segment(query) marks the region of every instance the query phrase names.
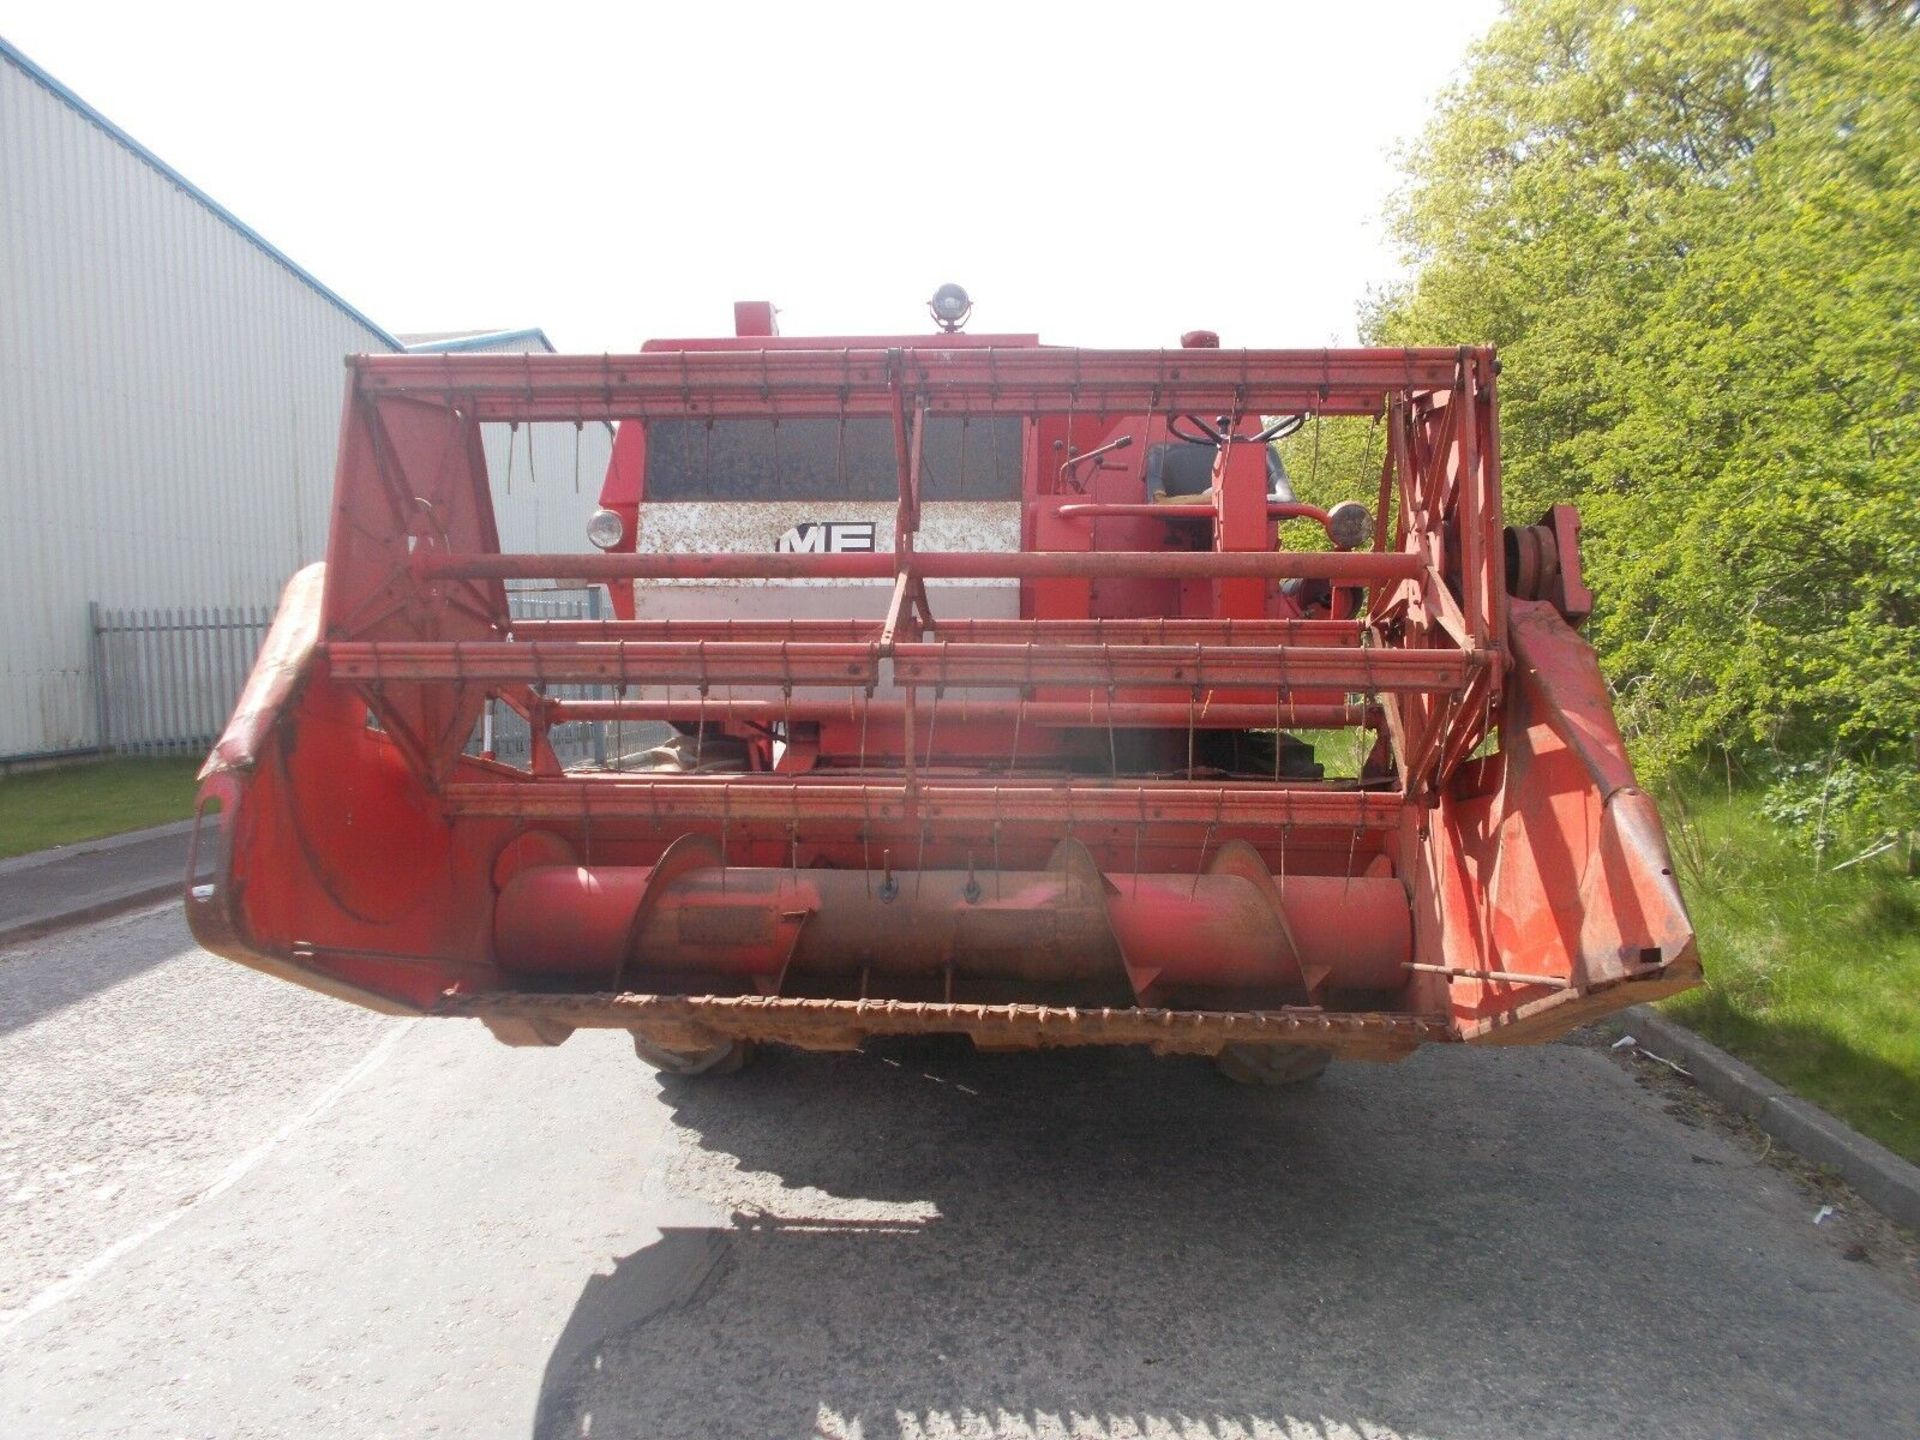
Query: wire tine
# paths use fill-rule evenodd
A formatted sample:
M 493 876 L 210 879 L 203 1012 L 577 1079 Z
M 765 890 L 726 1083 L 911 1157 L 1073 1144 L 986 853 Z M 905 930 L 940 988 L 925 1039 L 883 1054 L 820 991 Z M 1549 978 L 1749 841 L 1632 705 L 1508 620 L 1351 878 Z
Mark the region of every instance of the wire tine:
M 613 724 L 614 742 L 612 767 L 617 774 L 624 771 L 624 705 L 616 712 Z M 620 667 L 621 681 L 615 688 L 615 700 L 625 701 L 629 688 L 625 680 L 624 639 L 621 644 Z
M 839 392 L 839 411 L 837 416 L 836 437 L 836 469 L 835 474 L 836 486 L 835 493 L 844 495 L 846 488 L 846 434 L 847 418 L 846 409 L 848 393 L 844 385 Z
M 1273 751 L 1273 777 L 1276 784 L 1281 780 L 1283 731 L 1282 730 L 1282 691 L 1277 688 L 1275 695 L 1275 717 Z
M 1000 434 L 1001 418 L 996 412 L 990 412 L 989 419 L 991 438 L 992 465 L 994 484 L 994 494 L 997 498 L 1003 493 L 1001 487 L 1001 458 Z M 988 349 L 990 370 L 993 364 L 991 347 Z
M 1209 822 L 1206 828 L 1195 871 L 1190 884 L 1190 899 L 1197 894 L 1198 882 L 1204 872 L 1206 858 L 1217 830 L 1217 822 Z
M 1146 799 L 1144 787 L 1140 787 L 1135 790 L 1139 814 L 1134 830 L 1133 845 L 1133 861 L 1131 882 L 1133 898 L 1138 899 L 1141 873 L 1141 851 L 1144 832 L 1147 824 L 1146 811 Z
M 695 763 L 694 767 L 697 772 L 702 767 L 705 726 L 705 718 L 709 687 L 705 677 L 704 656 L 702 652 L 701 680 L 697 689 L 699 695 L 696 726 Z M 705 642 L 699 642 L 703 651 Z
M 1198 702 L 1199 688 L 1196 684 L 1190 691 L 1187 734 L 1186 778 L 1190 783 L 1194 777 L 1195 761 L 1195 741 L 1196 709 Z
M 1350 890 L 1355 855 L 1357 851 L 1357 842 L 1361 827 L 1357 822 L 1350 831 L 1349 855 L 1347 860 L 1346 873 L 1343 884 L 1343 900 Z M 1364 795 L 1365 791 L 1359 792 Z
M 1110 757 L 1110 776 L 1117 779 L 1118 772 L 1117 761 L 1117 744 L 1113 719 L 1113 710 L 1115 687 L 1110 681 L 1106 689 L 1106 726 Z
M 871 841 L 872 837 L 871 792 L 871 785 L 863 780 L 861 786 L 862 803 L 864 822 L 862 827 L 863 869 L 867 898 L 872 900 L 873 890 L 871 876 Z

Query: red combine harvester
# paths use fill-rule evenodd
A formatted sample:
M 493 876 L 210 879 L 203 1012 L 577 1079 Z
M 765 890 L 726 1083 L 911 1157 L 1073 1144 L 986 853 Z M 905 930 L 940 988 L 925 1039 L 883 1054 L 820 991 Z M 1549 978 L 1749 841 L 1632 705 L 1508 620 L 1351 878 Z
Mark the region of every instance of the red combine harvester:
M 733 1068 L 756 1042 L 848 1049 L 875 1034 L 958 1032 L 989 1048 L 1110 1043 L 1216 1056 L 1238 1078 L 1282 1081 L 1316 1074 L 1329 1056 L 1391 1060 L 1423 1042 L 1529 1042 L 1698 981 L 1697 951 L 1654 805 L 1636 786 L 1592 652 L 1575 630 L 1587 613 L 1571 509 L 1503 529 L 1492 350 L 1227 350 L 1197 331 L 1176 350 L 1086 351 L 957 331 L 965 293 L 942 287 L 934 336 L 824 339 L 778 337 L 770 305 L 736 306 L 736 337 L 651 343 L 635 356 L 380 355 L 351 360 L 328 559 L 295 575 L 235 716 L 204 769 L 186 912 L 205 947 L 278 976 L 387 1012 L 480 1018 L 507 1044 L 557 1044 L 581 1026 L 627 1029 L 644 1059 L 682 1073 Z M 589 554 L 502 554 L 492 511 L 482 425 L 618 427 Z M 1384 439 L 1366 497 L 1325 510 L 1293 499 L 1271 443 L 1291 426 L 1336 416 L 1372 417 Z M 516 619 L 508 582 L 607 586 L 614 619 Z M 476 724 L 491 703 L 519 712 L 532 735 L 524 768 L 477 751 Z M 549 737 L 576 721 L 602 722 L 617 744 L 604 766 L 564 768 Z M 1332 730 L 1364 761 L 1332 779 L 1297 733 Z M 637 755 L 617 748 L 644 721 L 672 738 Z

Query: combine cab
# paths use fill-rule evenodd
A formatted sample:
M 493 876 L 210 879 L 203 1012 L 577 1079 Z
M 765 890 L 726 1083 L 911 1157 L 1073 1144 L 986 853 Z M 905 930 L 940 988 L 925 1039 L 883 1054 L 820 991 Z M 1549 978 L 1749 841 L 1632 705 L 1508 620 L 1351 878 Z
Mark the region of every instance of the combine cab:
M 1633 777 L 1589 646 L 1572 511 L 1503 529 L 1491 350 L 1224 350 L 1202 333 L 1173 350 L 1097 351 L 1043 346 L 1030 336 L 778 337 L 769 306 L 746 305 L 731 338 L 657 343 L 632 356 L 386 355 L 351 361 L 329 555 L 294 578 L 236 714 L 205 768 L 186 911 L 207 948 L 284 978 L 390 1013 L 477 1017 L 507 1044 L 556 1044 L 582 1026 L 630 1030 L 642 1057 L 683 1072 L 731 1068 L 755 1041 L 847 1049 L 874 1034 L 952 1032 L 993 1048 L 1112 1043 L 1219 1056 L 1242 1079 L 1299 1078 L 1334 1056 L 1391 1060 L 1423 1042 L 1528 1042 L 1696 982 L 1698 959 L 1657 814 Z M 480 435 L 496 423 L 618 428 L 589 554 L 501 554 Z M 1327 511 L 1292 499 L 1270 444 L 1287 426 L 1333 416 L 1373 417 L 1382 439 L 1362 496 Z M 613 619 L 515 619 L 508 585 L 606 585 Z M 519 712 L 533 737 L 524 769 L 481 753 L 474 737 L 490 703 Z M 608 762 L 566 769 L 549 741 L 556 725 L 604 724 Z

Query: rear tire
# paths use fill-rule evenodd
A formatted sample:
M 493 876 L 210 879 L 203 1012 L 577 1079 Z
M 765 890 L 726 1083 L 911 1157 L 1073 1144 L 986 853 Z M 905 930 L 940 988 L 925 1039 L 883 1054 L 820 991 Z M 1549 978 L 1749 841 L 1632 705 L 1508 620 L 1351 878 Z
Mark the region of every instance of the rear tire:
M 1304 1087 L 1318 1080 L 1333 1059 L 1331 1049 L 1305 1045 L 1279 1045 L 1247 1046 L 1226 1046 L 1216 1059 L 1216 1067 L 1221 1074 L 1240 1084 L 1270 1087 Z
M 637 1034 L 632 1037 L 636 1054 L 644 1062 L 663 1074 L 685 1077 L 730 1075 L 742 1069 L 753 1056 L 753 1042 L 732 1039 L 698 1051 L 673 1050 L 651 1044 Z

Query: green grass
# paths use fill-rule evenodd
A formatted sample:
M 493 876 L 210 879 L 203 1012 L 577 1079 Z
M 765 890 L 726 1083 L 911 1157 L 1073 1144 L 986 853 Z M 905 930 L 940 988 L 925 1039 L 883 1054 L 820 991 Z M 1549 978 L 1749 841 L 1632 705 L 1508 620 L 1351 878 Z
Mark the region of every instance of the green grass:
M 1920 879 L 1906 877 L 1902 850 L 1838 871 L 1822 868 L 1804 851 L 1789 844 L 1759 812 L 1756 795 L 1738 793 L 1669 795 L 1663 802 L 1684 890 L 1699 934 L 1707 985 L 1664 1003 L 1665 1012 L 1912 1161 L 1920 1161 Z M 1829 855 L 1828 866 L 1848 857 Z
M 122 758 L 0 777 L 0 858 L 186 818 L 192 813 L 198 757 Z

